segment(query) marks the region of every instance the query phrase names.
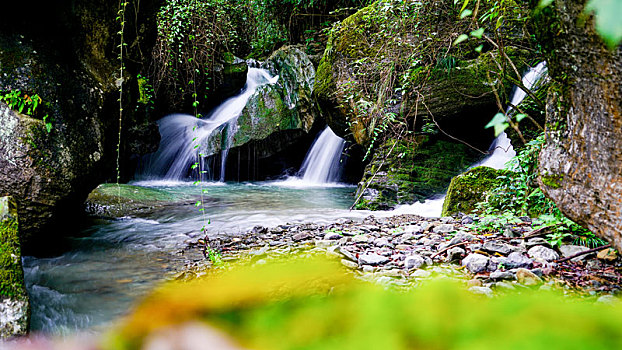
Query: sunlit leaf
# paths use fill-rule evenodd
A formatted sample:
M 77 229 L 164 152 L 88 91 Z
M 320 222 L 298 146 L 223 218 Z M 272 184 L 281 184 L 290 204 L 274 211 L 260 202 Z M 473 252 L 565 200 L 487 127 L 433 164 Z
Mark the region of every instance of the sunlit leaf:
M 484 28 L 480 28 L 476 30 L 475 30 L 470 33 L 470 35 L 474 37 L 479 38 L 481 39 L 484 32 Z
M 585 7 L 585 12 L 593 12 L 595 15 L 596 29 L 607 45 L 611 48 L 615 48 L 622 40 L 622 19 L 620 15 L 622 14 L 622 1 L 618 0 L 590 0 Z
M 460 15 L 460 19 L 464 19 L 464 18 L 472 15 L 472 11 L 468 9 L 466 9 L 462 11 Z
M 494 127 L 495 132 L 495 136 L 499 135 L 503 132 L 509 127 L 506 116 L 502 113 L 497 113 L 493 118 L 485 127 L 486 128 Z
M 456 45 L 468 39 L 468 35 L 464 34 L 461 34 L 453 43 L 453 45 Z

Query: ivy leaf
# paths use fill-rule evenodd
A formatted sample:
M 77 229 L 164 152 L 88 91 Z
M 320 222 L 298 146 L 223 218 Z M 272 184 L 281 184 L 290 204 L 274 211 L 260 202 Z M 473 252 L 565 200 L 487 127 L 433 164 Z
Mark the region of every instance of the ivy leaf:
M 622 14 L 622 1 L 618 0 L 590 0 L 585 7 L 585 11 L 589 13 L 594 12 L 595 15 L 596 29 L 608 46 L 612 49 L 616 47 L 622 40 L 622 21 L 620 18 L 620 14 Z
M 468 39 L 468 35 L 464 34 L 461 34 L 453 43 L 453 45 L 456 45 Z
M 484 32 L 484 28 L 480 28 L 476 30 L 475 30 L 470 33 L 470 35 L 479 39 L 481 39 Z
M 495 135 L 496 136 L 500 135 L 503 132 L 510 126 L 507 122 L 506 116 L 502 113 L 497 113 L 493 118 L 485 127 L 486 128 L 494 127 Z

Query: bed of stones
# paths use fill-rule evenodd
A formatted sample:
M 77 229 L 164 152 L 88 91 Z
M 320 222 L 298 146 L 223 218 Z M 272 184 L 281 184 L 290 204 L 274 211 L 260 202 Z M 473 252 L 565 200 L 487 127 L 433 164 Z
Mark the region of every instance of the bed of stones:
M 195 252 L 200 249 L 207 258 L 206 243 L 220 252 L 223 260 L 249 259 L 255 263 L 263 263 L 272 258 L 295 254 L 325 254 L 338 259 L 359 278 L 386 285 L 409 288 L 428 278 L 449 278 L 464 281 L 472 292 L 489 296 L 528 288 L 560 289 L 567 293 L 600 296 L 602 300 L 612 300 L 610 296 L 619 292 L 622 284 L 622 262 L 612 249 L 596 249 L 570 244 L 553 247 L 545 238 L 551 229 L 544 227 L 533 227 L 529 218 L 519 224 L 506 226 L 503 232 L 482 234 L 475 231 L 473 224 L 479 218 L 466 216 L 458 219 L 449 217 L 437 218 L 426 218 L 410 215 L 403 215 L 386 218 L 368 217 L 360 223 L 346 220 L 327 225 L 319 225 L 311 223 L 281 225 L 273 228 L 255 227 L 252 231 L 233 237 L 222 236 L 192 243 L 189 248 Z M 200 271 L 195 263 L 193 267 L 182 274 L 187 277 L 189 271 Z

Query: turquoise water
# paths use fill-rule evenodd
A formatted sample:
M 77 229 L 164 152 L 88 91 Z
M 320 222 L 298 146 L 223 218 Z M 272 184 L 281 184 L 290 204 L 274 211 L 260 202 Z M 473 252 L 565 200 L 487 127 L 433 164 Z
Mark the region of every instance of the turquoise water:
M 353 200 L 354 186 L 306 187 L 304 183 L 291 180 L 282 182 L 249 183 L 235 184 L 209 183 L 204 185 L 207 195 L 205 216 L 192 204 L 201 194 L 200 188 L 190 183 L 176 182 L 140 182 L 134 184 L 164 190 L 180 200 L 179 205 L 168 206 L 137 218 L 130 217 L 114 220 L 94 219 L 90 226 L 67 240 L 67 251 L 59 256 L 51 258 L 24 257 L 24 268 L 32 305 L 32 331 L 50 334 L 71 334 L 77 332 L 98 332 L 114 320 L 130 311 L 134 303 L 161 281 L 183 266 L 190 259 L 181 253 L 186 244 L 201 237 L 201 228 L 208 220 L 207 231 L 210 236 L 221 234 L 232 235 L 243 233 L 258 225 L 265 226 L 302 222 L 329 223 L 341 218 L 361 219 L 369 213 L 347 210 Z

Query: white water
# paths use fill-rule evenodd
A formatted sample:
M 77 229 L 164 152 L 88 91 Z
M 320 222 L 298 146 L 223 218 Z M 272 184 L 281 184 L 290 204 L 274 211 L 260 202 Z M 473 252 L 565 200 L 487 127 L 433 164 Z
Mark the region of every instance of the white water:
M 278 76 L 272 77 L 265 69 L 249 68 L 245 86 L 239 95 L 230 98 L 217 107 L 203 120 L 190 115 L 182 114 L 173 114 L 161 119 L 158 123 L 161 135 L 160 147 L 157 152 L 144 158 L 143 165 L 137 177 L 147 179 L 183 180 L 188 178 L 188 174 L 193 164 L 197 162 L 199 152 L 207 154 L 210 150 L 208 142 L 212 134 L 218 129 L 224 128 L 223 133 L 226 137 L 222 144 L 221 171 L 220 181 L 224 181 L 226 157 L 233 141 L 237 119 L 241 114 L 248 101 L 260 85 L 275 84 L 278 80 Z
M 479 162 L 470 167 L 485 166 L 497 169 L 502 169 L 506 167 L 506 163 L 517 154 L 516 153 L 505 131 L 497 137 L 493 142 L 489 150 L 489 155 Z M 427 200 L 422 203 L 416 203 L 409 205 L 402 205 L 395 208 L 395 214 L 415 214 L 428 217 L 437 217 L 441 215 L 445 195 L 441 197 Z M 527 89 L 531 89 L 547 74 L 547 69 L 546 62 L 544 61 L 529 70 L 523 75 L 522 82 Z M 510 101 L 511 105 L 506 112 L 510 112 L 512 106 L 518 106 L 527 95 L 525 91 L 515 86 L 512 93 Z

